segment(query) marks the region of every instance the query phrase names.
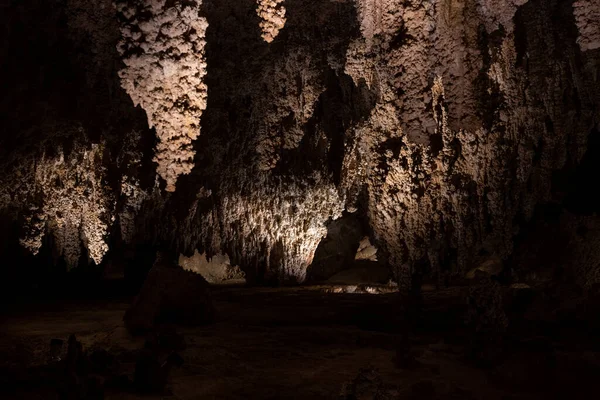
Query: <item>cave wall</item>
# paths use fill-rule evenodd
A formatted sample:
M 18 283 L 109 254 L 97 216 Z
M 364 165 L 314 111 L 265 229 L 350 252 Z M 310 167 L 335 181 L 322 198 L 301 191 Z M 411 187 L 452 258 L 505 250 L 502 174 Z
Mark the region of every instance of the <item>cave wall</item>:
M 91 8 L 89 2 L 80 0 L 3 1 L 0 19 L 3 30 L 1 75 L 4 95 L 0 101 L 2 134 L 0 138 L 0 163 L 3 173 L 0 177 L 0 213 L 5 223 L 0 227 L 7 239 L 2 254 L 7 269 L 31 269 L 26 275 L 35 276 L 38 266 L 66 263 L 67 268 L 102 262 L 111 244 L 118 213 L 122 209 L 121 186 L 133 179 L 146 188 L 154 183 L 154 167 L 151 162 L 154 139 L 146 124 L 143 111 L 135 108 L 129 97 L 121 88 L 118 74 L 121 64 L 116 46 L 121 37 L 111 0 L 97 0 Z M 19 249 L 19 243 L 26 249 L 38 259 L 26 257 Z
M 569 162 L 577 163 L 585 153 L 587 136 L 598 119 L 598 52 L 581 52 L 577 44 L 579 36 L 571 3 L 554 1 L 485 2 L 481 1 L 397 2 L 378 2 L 378 7 L 366 14 L 363 31 L 373 32 L 371 39 L 353 44 L 346 69 L 352 77 L 376 84 L 380 99 L 367 124 L 355 128 L 355 153 L 348 152 L 347 163 L 367 163 L 370 172 L 353 179 L 367 180 L 369 219 L 376 238 L 390 255 L 391 265 L 404 265 L 401 271 L 410 274 L 410 266 L 424 259 L 429 263 L 431 271 L 440 278 L 446 273 L 464 270 L 480 256 L 494 254 L 505 259 L 512 251 L 512 239 L 521 222 L 530 218 L 536 204 L 549 200 L 551 192 L 551 173 Z
M 439 280 L 464 272 L 485 257 L 508 258 L 513 252 L 513 237 L 531 217 L 537 204 L 553 199 L 552 172 L 579 163 L 586 151 L 588 134 L 598 122 L 600 100 L 597 4 L 592 1 L 524 0 L 412 1 L 390 0 L 180 1 L 138 0 L 131 9 L 103 0 L 10 1 L 1 11 L 5 33 L 3 76 L 13 77 L 3 102 L 2 164 L 7 172 L 0 179 L 0 207 L 2 214 L 27 248 L 40 250 L 44 235 L 55 237 L 56 255 L 75 265 L 81 257 L 99 265 L 113 250 L 141 243 L 171 248 L 184 253 L 228 254 L 252 282 L 303 281 L 328 225 L 345 211 L 357 215 L 380 250 L 378 258 L 389 264 L 403 284 L 418 264 Z

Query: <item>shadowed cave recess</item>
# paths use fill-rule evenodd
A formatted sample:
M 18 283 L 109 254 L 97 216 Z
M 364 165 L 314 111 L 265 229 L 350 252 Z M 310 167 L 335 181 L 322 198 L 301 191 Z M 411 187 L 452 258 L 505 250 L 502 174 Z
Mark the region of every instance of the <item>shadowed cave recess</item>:
M 582 397 L 600 371 L 600 216 L 600 202 L 595 185 L 600 168 L 600 5 L 594 0 L 7 0 L 0 3 L 0 127 L 0 243 L 2 310 L 0 325 L 0 396 L 10 398 L 237 398 L 496 398 L 501 399 Z

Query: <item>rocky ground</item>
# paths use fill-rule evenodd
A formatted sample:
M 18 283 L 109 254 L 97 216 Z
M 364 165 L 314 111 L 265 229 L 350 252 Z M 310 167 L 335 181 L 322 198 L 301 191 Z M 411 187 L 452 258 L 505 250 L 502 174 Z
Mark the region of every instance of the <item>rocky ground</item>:
M 399 320 L 395 316 L 400 306 L 398 294 L 338 294 L 321 286 L 288 288 L 265 288 L 219 287 L 212 291 L 220 318 L 212 325 L 190 328 L 178 326 L 163 327 L 157 356 L 162 362 L 174 348 L 184 361 L 170 371 L 163 393 L 140 394 L 133 383 L 136 367 L 148 338 L 129 336 L 121 320 L 132 299 L 124 297 L 62 301 L 53 304 L 22 306 L 4 315 L 0 329 L 0 397 L 4 399 L 58 399 L 63 361 L 51 360 L 51 356 L 65 358 L 67 344 L 50 354 L 51 339 L 61 339 L 65 342 L 73 333 L 97 370 L 89 376 L 98 376 L 104 390 L 89 398 L 122 399 L 212 399 L 253 398 L 264 399 L 395 398 L 484 399 L 582 398 L 600 371 L 600 347 L 573 324 L 521 320 L 519 324 L 510 325 L 502 346 L 502 355 L 486 369 L 468 359 L 468 337 L 464 323 L 466 289 L 460 287 L 424 292 L 423 312 L 410 336 L 410 352 L 417 362 L 411 369 L 397 368 Z

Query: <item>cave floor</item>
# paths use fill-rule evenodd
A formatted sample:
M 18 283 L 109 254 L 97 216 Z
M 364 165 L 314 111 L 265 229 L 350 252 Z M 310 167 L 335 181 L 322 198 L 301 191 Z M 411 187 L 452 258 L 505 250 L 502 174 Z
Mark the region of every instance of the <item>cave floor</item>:
M 343 385 L 357 376 L 361 368 L 372 366 L 378 370 L 383 382 L 396 388 L 399 398 L 516 399 L 548 398 L 547 394 L 538 393 L 528 383 L 538 384 L 532 367 L 545 371 L 544 359 L 534 356 L 512 358 L 504 369 L 480 369 L 466 360 L 460 324 L 463 302 L 460 288 L 424 293 L 424 323 L 411 338 L 413 351 L 421 365 L 411 370 L 397 369 L 394 363 L 397 345 L 396 326 L 393 316 L 399 297 L 395 294 L 344 294 L 326 293 L 320 288 L 225 288 L 212 291 L 219 313 L 219 321 L 213 325 L 193 328 L 175 327 L 185 340 L 186 349 L 180 352 L 185 363 L 171 371 L 166 393 L 159 395 L 139 395 L 131 391 L 105 390 L 105 399 L 248 399 L 338 399 Z M 121 372 L 132 377 L 136 352 L 144 346 L 144 338 L 132 338 L 123 327 L 122 318 L 131 298 L 98 301 L 65 302 L 12 312 L 3 316 L 0 328 L 0 399 L 56 399 L 56 390 L 33 372 L 47 364 L 50 339 L 55 338 L 66 339 L 73 333 L 88 352 L 98 349 L 106 350 L 118 359 Z

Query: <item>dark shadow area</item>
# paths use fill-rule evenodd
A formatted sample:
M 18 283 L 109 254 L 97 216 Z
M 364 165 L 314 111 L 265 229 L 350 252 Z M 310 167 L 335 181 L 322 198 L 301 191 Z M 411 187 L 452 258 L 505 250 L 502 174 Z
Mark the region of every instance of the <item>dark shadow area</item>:
M 322 240 L 316 250 L 312 264 L 307 268 L 307 280 L 311 282 L 326 280 L 337 273 L 352 266 L 361 240 L 365 235 L 365 230 L 356 215 L 348 214 L 338 219 L 329 223 L 327 236 Z
M 591 215 L 600 211 L 600 191 L 598 191 L 593 182 L 600 176 L 600 133 L 596 127 L 589 133 L 587 144 L 588 149 L 580 163 L 576 166 L 557 172 L 554 176 L 553 188 L 555 191 L 564 195 L 563 205 L 566 210 L 572 213 L 580 215 Z
M 324 72 L 325 91 L 320 95 L 311 118 L 304 128 L 304 136 L 297 149 L 281 151 L 281 160 L 276 168 L 274 173 L 285 174 L 309 174 L 316 169 L 325 170 L 332 174 L 334 183 L 339 186 L 341 175 L 341 171 L 350 128 L 368 117 L 376 101 L 376 94 L 369 90 L 364 81 L 360 82 L 358 86 L 354 84 L 352 78 L 346 74 L 330 69 Z M 325 136 L 325 140 L 320 136 L 322 132 Z

